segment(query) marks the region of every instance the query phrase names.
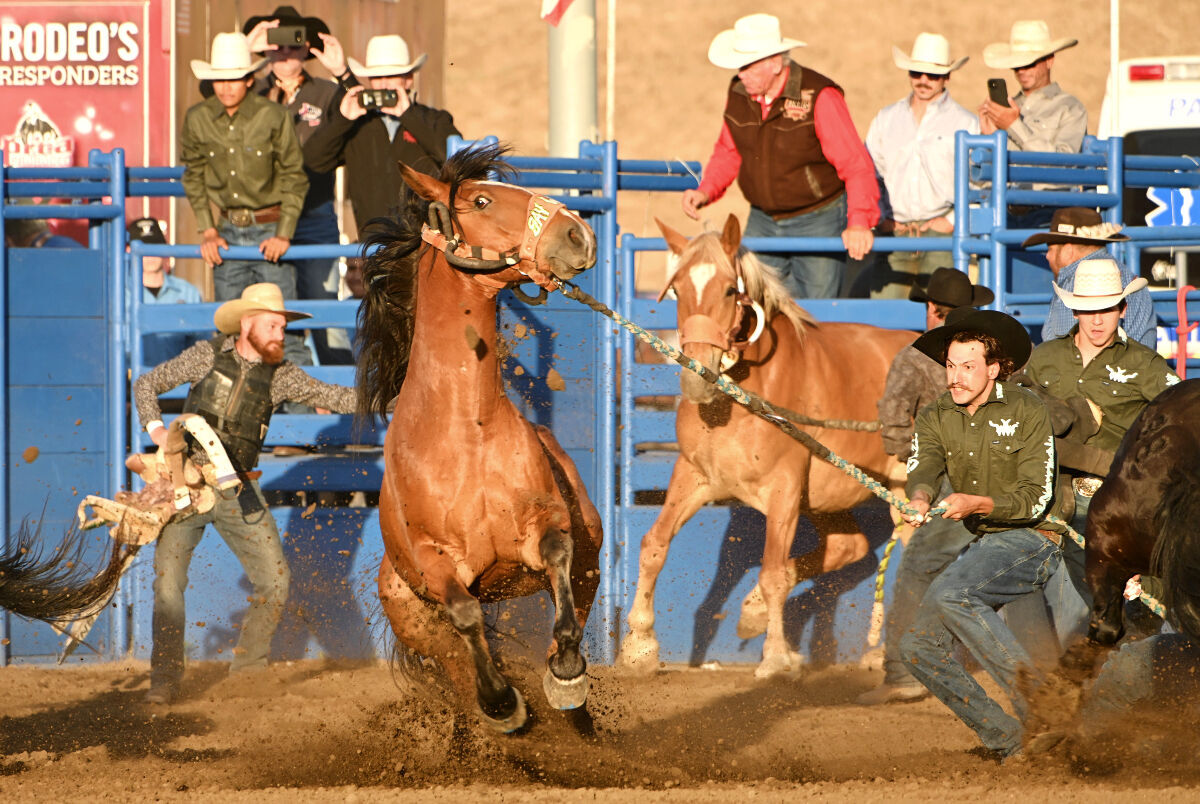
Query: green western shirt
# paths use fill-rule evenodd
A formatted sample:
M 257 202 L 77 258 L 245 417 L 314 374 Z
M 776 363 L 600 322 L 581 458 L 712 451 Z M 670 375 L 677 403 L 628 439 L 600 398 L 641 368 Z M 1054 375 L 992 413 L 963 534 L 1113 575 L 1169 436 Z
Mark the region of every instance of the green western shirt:
M 282 208 L 275 235 L 292 239 L 308 187 L 301 150 L 290 114 L 284 107 L 255 94 L 248 94 L 234 114 L 229 116 L 215 95 L 192 107 L 186 113 L 180 138 L 180 160 L 185 166 L 183 185 L 200 231 L 215 227 L 209 201 L 221 209 L 241 208 L 260 209 L 278 204 Z
M 1162 357 L 1139 342 L 1131 340 L 1119 329 L 1114 343 L 1104 349 L 1085 366 L 1074 339 L 1078 331 L 1078 323 L 1067 335 L 1041 344 L 1035 348 L 1024 372 L 1051 397 L 1065 401 L 1077 396 L 1090 400 L 1098 406 L 1103 413 L 1098 431 L 1082 441 L 1087 446 L 1115 452 L 1127 430 L 1148 403 L 1166 388 L 1180 381 Z
M 1008 382 L 996 382 L 987 400 L 971 416 L 965 406 L 956 405 L 948 391 L 920 411 L 917 418 L 910 456 L 907 463 L 908 475 L 906 490 L 910 498 L 922 490 L 936 503 L 942 476 L 947 478 L 954 492 L 991 497 L 995 507 L 988 516 L 972 515 L 963 520 L 966 527 L 976 534 L 1026 527 L 1063 532 L 1063 526 L 1046 522 L 1049 513 L 1064 518 L 1061 502 L 1054 495 L 1057 472 L 1054 438 L 1046 408 L 1033 392 Z

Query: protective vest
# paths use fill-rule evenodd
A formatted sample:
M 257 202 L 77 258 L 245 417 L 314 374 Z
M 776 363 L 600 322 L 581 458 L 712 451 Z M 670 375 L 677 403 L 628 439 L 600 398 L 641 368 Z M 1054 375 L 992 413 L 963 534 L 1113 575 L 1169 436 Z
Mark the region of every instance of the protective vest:
M 273 408 L 270 391 L 273 376 L 278 366 L 257 362 L 243 372 L 232 350 L 222 351 L 221 347 L 228 335 L 220 335 L 212 340 L 213 366 L 209 373 L 191 387 L 183 411 L 201 415 L 213 428 L 223 444 L 234 467 L 240 471 L 249 471 L 257 464 L 268 428 Z
M 772 103 L 764 120 L 759 102 L 751 97 L 740 80 L 735 77 L 730 86 L 724 118 L 741 159 L 738 181 L 742 192 L 750 203 L 777 219 L 810 212 L 839 197 L 844 191 L 844 185 L 835 168 L 825 157 L 816 134 L 814 118 L 816 97 L 822 89 L 832 87 L 842 93 L 838 85 L 819 73 L 791 63 L 789 77 L 781 94 Z

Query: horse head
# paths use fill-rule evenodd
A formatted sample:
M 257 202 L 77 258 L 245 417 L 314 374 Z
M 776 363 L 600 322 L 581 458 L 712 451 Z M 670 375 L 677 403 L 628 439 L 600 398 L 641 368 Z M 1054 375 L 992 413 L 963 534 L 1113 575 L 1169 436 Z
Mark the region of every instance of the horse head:
M 715 372 L 725 372 L 739 361 L 744 350 L 759 339 L 767 322 L 767 315 L 759 301 L 749 292 L 740 253 L 741 228 L 736 216 L 730 215 L 720 236 L 708 231 L 689 241 L 682 235 L 656 219 L 677 264 L 659 298 L 660 302 L 670 289 L 675 292 L 681 345 L 684 354 Z M 689 401 L 701 404 L 713 401 L 716 389 L 693 372 L 684 372 L 681 380 L 682 392 Z
M 453 267 L 474 274 L 482 283 L 500 288 L 532 280 L 546 290 L 556 287 L 555 278 L 567 281 L 595 264 L 597 247 L 594 232 L 580 217 L 560 202 L 514 185 L 482 178 L 488 173 L 478 171 L 481 158 L 493 168 L 504 168 L 497 160 L 502 151 L 488 147 L 461 152 L 447 161 L 441 180 L 400 165 L 403 181 L 421 198 L 429 203 L 429 215 L 422 231 L 422 239 L 438 248 Z

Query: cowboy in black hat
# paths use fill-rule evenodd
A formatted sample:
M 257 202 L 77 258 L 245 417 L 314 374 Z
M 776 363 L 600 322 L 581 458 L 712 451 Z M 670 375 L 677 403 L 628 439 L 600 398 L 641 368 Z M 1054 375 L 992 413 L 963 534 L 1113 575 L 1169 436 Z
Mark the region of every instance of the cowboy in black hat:
M 270 63 L 271 71 L 255 85 L 258 93 L 284 106 L 290 113 L 302 148 L 315 133 L 335 112 L 347 89 L 359 85 L 348 65 L 342 46 L 320 18 L 304 16 L 292 6 L 280 6 L 268 15 L 250 17 L 243 28 L 254 51 L 264 54 Z M 335 185 L 334 171 L 316 171 L 306 157 L 305 167 L 309 188 L 292 243 L 296 245 L 326 245 L 339 243 L 340 232 L 334 206 Z M 296 299 L 337 299 L 337 261 L 332 258 L 293 260 L 296 267 Z M 352 362 L 348 339 L 342 330 L 315 329 L 310 332 L 321 364 L 346 364 Z M 278 45 L 269 43 L 270 31 L 281 26 L 301 27 L 304 31 L 304 44 Z M 314 58 L 336 78 L 336 82 L 311 76 L 304 64 Z M 307 364 L 296 350 L 291 348 L 288 355 Z
M 1023 248 L 1046 244 L 1046 258 L 1058 289 L 1069 292 L 1073 290 L 1075 274 L 1081 262 L 1091 259 L 1114 259 L 1114 255 L 1106 249 L 1113 244 L 1131 239 L 1120 232 L 1122 226 L 1104 221 L 1096 210 L 1082 207 L 1067 207 L 1055 210 L 1049 231 L 1033 235 L 1023 242 Z M 1126 333 L 1152 350 L 1157 348 L 1156 320 L 1149 291 L 1141 289 L 1129 297 L 1124 326 Z M 1052 299 L 1041 333 L 1042 343 L 1065 336 L 1075 324 L 1073 314 L 1056 294 Z M 1123 281 L 1127 286 L 1137 275 L 1117 259 Z
M 1002 312 L 961 308 L 951 311 L 943 325 L 918 338 L 914 347 L 946 366 L 947 392 L 919 413 L 907 464 L 910 505 L 916 512 L 904 518 L 918 528 L 927 521 L 944 478 L 954 491 L 936 504 L 945 511 L 931 515 L 962 522 L 976 539 L 931 585 L 899 649 L 911 673 L 980 735 L 984 745 L 1002 758 L 1020 751 L 1025 703 L 1014 686 L 1020 666 L 1035 672 L 1032 660 L 996 612 L 1002 605 L 1041 587 L 1060 562 L 1064 526 L 1048 521 L 1051 515 L 1063 516 L 1061 501 L 1054 497 L 1057 467 L 1052 430 L 1046 409 L 1033 393 L 1006 380 L 1029 356 L 1032 342 L 1022 324 Z M 1009 695 L 1019 718 L 1012 717 L 990 697 L 954 656 L 955 641 L 963 644 Z
M 871 705 L 925 698 L 929 693 L 908 671 L 901 658 L 900 638 L 909 629 L 925 591 L 933 580 L 974 537 L 959 521 L 937 518 L 916 531 L 902 523 L 898 535 L 906 545 L 897 573 L 892 602 L 887 611 L 884 651 L 884 679 L 880 686 L 858 697 L 858 704 Z M 921 409 L 938 398 L 946 389 L 945 366 L 909 345 L 898 353 L 889 371 L 884 394 L 878 403 L 880 430 L 885 450 L 903 462 L 909 455 L 915 418 Z M 941 326 L 950 310 L 964 306 L 976 307 L 991 303 L 994 297 L 988 288 L 972 284 L 966 274 L 953 268 L 942 267 L 929 274 L 927 287 L 914 286 L 909 293 L 910 300 L 925 304 L 927 332 Z

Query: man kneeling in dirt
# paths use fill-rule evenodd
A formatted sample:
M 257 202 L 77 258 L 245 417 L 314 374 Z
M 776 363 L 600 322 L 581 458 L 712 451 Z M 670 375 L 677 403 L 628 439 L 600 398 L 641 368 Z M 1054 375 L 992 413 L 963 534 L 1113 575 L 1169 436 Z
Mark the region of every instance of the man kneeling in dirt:
M 311 316 L 285 309 L 281 290 L 271 282 L 247 286 L 240 298 L 223 303 L 213 315 L 218 337 L 194 345 L 138 378 L 133 387 L 139 418 L 152 440 L 161 447 L 166 443 L 167 430 L 163 424 L 157 396 L 184 383 L 192 384 L 183 411 L 203 416 L 213 428 L 242 480 L 242 493 L 228 498 L 219 492 L 213 510 L 167 525 L 156 542 L 151 687 L 145 701 L 163 705 L 177 698 L 184 668 L 185 596 L 189 563 L 208 523 L 213 525 L 239 560 L 254 590 L 229 671 L 231 675 L 266 667 L 270 644 L 287 597 L 289 573 L 275 520 L 265 504 L 258 482 L 247 475 L 257 464 L 273 409 L 283 402 L 292 401 L 341 413 L 353 413 L 357 399 L 354 389 L 322 383 L 283 358 L 283 340 L 286 323 Z M 192 461 L 203 462 L 207 457 L 193 453 Z

